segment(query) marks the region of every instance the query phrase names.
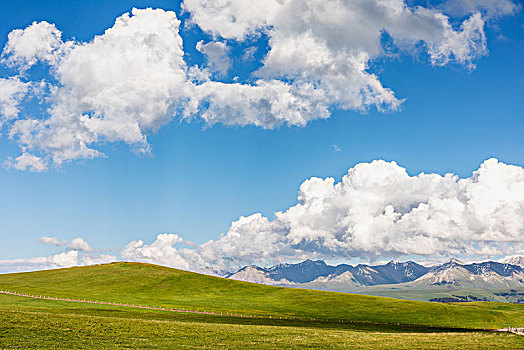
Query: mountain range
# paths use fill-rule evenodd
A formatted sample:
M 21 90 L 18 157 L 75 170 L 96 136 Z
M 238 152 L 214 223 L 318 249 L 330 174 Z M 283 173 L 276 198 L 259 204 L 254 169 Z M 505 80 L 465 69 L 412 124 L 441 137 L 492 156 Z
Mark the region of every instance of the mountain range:
M 442 264 L 427 267 L 412 261 L 402 262 L 391 262 L 381 265 L 370 265 L 360 264 L 355 266 L 344 264 L 333 266 L 327 264 L 321 260 L 308 260 L 295 264 L 281 264 L 266 268 L 254 265 L 246 266 L 235 272 L 224 276 L 228 278 L 265 284 L 327 290 L 334 290 L 353 291 L 372 286 L 396 287 L 404 289 L 440 289 L 444 288 L 457 289 L 463 288 L 488 289 L 519 288 L 524 286 L 524 256 L 513 256 L 497 262 L 489 261 L 465 264 L 456 259 L 452 259 Z

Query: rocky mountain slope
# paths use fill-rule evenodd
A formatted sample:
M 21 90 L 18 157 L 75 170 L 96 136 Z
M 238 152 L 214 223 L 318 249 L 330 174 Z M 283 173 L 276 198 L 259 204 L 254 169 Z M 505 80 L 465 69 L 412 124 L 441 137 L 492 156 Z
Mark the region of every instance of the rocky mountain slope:
M 511 256 L 500 260 L 499 262 L 507 264 L 516 265 L 524 268 L 524 256 Z
M 517 265 L 508 264 L 489 261 L 480 263 L 464 264 L 457 261 L 451 261 L 435 267 L 430 272 L 406 285 L 409 287 L 424 288 L 429 288 L 443 286 L 453 288 L 495 289 L 502 288 L 524 287 L 524 269 Z

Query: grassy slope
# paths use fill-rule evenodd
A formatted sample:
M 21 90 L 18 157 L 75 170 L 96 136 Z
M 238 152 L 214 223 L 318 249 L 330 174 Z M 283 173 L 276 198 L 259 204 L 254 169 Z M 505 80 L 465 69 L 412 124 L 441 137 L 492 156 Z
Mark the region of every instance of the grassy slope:
M 249 319 L 203 315 L 185 314 L 105 306 L 30 299 L 0 294 L 0 348 L 75 349 L 126 349 L 135 348 L 168 349 L 220 348 L 257 349 L 371 349 L 494 349 L 515 349 L 524 347 L 524 338 L 516 335 L 490 332 L 468 332 L 461 330 L 451 330 L 366 324 L 346 324 L 323 322 Z
M 428 325 L 444 327 L 483 328 L 494 328 L 524 325 L 524 305 L 493 303 L 444 304 L 409 301 L 367 296 L 308 290 L 281 288 L 230 280 L 147 264 L 133 263 L 113 263 L 113 264 L 16 274 L 0 275 L 0 289 L 5 289 L 50 296 L 88 299 L 184 308 L 201 310 L 270 316 L 290 316 L 323 319 Z
M 452 297 L 455 295 L 463 296 L 470 295 L 480 298 L 486 298 L 491 301 L 504 302 L 517 302 L 518 299 L 524 297 L 523 295 L 518 295 L 504 296 L 498 295 L 495 293 L 510 292 L 524 293 L 524 288 L 489 289 L 469 289 L 465 288 L 455 289 L 448 288 L 434 289 L 408 290 L 397 289 L 389 287 L 391 288 L 372 288 L 357 292 L 363 294 L 381 296 L 397 298 L 402 299 L 426 301 L 433 298 Z

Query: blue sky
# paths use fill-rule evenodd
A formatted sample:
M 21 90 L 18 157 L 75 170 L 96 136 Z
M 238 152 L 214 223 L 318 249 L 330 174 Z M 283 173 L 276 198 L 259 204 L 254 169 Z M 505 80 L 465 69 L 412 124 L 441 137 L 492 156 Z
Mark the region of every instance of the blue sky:
M 458 61 L 441 66 L 432 64 L 426 56 L 414 50 L 399 51 L 392 55 L 379 55 L 369 62 L 368 72 L 376 73 L 383 86 L 390 88 L 398 99 L 405 99 L 399 109 L 383 112 L 371 105 L 366 112 L 329 105 L 331 118 L 308 121 L 306 126 L 281 125 L 268 129 L 252 125 L 209 125 L 203 120 L 173 120 L 146 134 L 152 153 L 143 155 L 125 142 L 100 141 L 96 146 L 106 157 L 70 159 L 59 165 L 49 163 L 46 171 L 34 172 L 7 165 L 0 169 L 0 238 L 0 260 L 50 255 L 62 251 L 64 247 L 43 244 L 38 240 L 45 235 L 68 241 L 80 236 L 99 252 L 113 254 L 134 240 L 154 241 L 158 233 L 174 233 L 199 245 L 228 231 L 232 222 L 243 216 L 260 213 L 272 220 L 274 212 L 286 210 L 297 203 L 297 192 L 301 183 L 311 177 L 334 177 L 338 182 L 355 164 L 380 159 L 394 161 L 414 176 L 420 173 L 455 174 L 467 178 L 487 159 L 493 157 L 504 163 L 524 166 L 524 130 L 524 13 L 520 10 L 514 14 L 484 19 L 487 53 L 473 60 L 476 69 L 470 69 Z M 213 41 L 213 35 L 204 33 L 198 25 L 184 26 L 190 15 L 181 11 L 177 1 L 106 1 L 74 2 L 21 0 L 0 3 L 0 46 L 4 47 L 11 30 L 27 28 L 33 21 L 46 21 L 54 24 L 62 33 L 62 39 L 88 42 L 114 24 L 116 18 L 134 8 L 152 7 L 175 11 L 182 23 L 180 35 L 184 41 L 185 59 L 188 65 L 205 66 L 205 56 L 194 48 L 198 40 Z M 231 83 L 236 75 L 246 83 L 253 83 L 252 73 L 262 65 L 261 61 L 268 49 L 268 39 L 263 37 L 246 40 L 222 40 L 230 45 L 234 64 L 225 76 L 216 76 L 215 80 Z M 20 144 L 7 137 L 8 129 L 4 127 L 0 141 L 0 161 L 13 159 L 20 154 Z M 48 70 L 37 65 L 23 78 L 56 80 Z M 246 62 L 239 57 L 250 46 L 258 48 L 256 59 Z M 23 113 L 36 114 L 42 112 L 34 101 L 25 103 Z M 4 78 L 14 75 L 13 69 L 4 65 L 0 70 Z M 457 28 L 463 18 L 453 19 Z M 38 156 L 45 157 L 45 149 Z

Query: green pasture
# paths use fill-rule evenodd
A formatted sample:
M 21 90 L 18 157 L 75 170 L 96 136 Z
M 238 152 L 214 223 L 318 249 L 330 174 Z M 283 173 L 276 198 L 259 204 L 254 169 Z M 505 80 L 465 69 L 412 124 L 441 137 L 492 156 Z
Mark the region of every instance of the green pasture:
M 524 305 L 486 302 L 454 304 L 446 304 L 401 300 L 388 298 L 267 286 L 203 275 L 148 264 L 130 263 L 116 263 L 104 265 L 16 274 L 0 275 L 0 289 L 57 297 L 94 300 L 259 316 L 259 318 L 249 318 L 188 314 L 121 307 L 42 300 L 0 294 L 0 348 L 369 348 L 388 349 L 416 348 L 433 349 L 454 348 L 459 349 L 524 348 L 524 336 L 479 330 L 485 328 L 519 327 L 524 325 Z

